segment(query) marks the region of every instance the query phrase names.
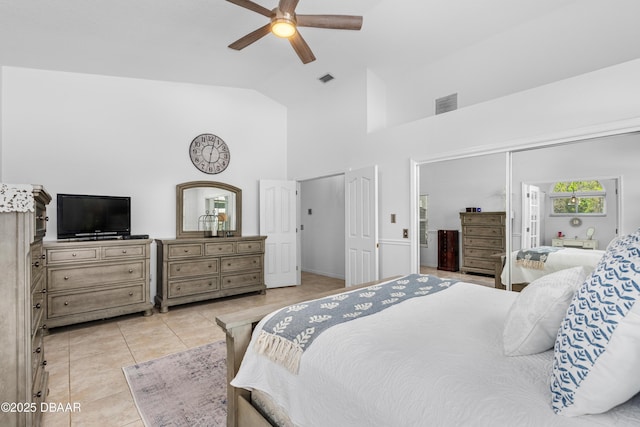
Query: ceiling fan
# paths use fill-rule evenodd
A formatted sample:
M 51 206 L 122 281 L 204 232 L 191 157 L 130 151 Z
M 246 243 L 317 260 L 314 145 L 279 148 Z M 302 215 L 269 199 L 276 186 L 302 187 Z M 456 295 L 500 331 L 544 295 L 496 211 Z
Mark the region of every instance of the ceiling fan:
M 278 5 L 272 11 L 249 0 L 226 0 L 232 3 L 260 14 L 270 19 L 269 23 L 248 34 L 229 45 L 231 49 L 240 50 L 257 41 L 271 32 L 278 37 L 287 38 L 302 62 L 306 64 L 316 59 L 309 46 L 297 30 L 297 27 L 312 27 L 332 29 L 360 30 L 362 25 L 362 17 L 347 15 L 299 15 L 294 12 L 299 0 L 280 0 Z

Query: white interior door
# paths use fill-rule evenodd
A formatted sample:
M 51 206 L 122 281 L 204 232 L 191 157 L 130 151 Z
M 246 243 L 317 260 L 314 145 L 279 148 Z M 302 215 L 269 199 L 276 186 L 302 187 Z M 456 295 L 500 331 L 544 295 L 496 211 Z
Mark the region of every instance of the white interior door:
M 265 245 L 265 283 L 268 288 L 296 285 L 300 284 L 300 276 L 297 270 L 297 233 L 296 222 L 297 194 L 296 189 L 297 185 L 295 181 L 260 180 L 260 234 L 267 237 Z
M 522 244 L 522 249 L 527 249 L 540 246 L 540 189 L 536 186 L 523 183 L 522 186 L 523 201 Z
M 379 279 L 378 258 L 378 207 L 377 198 L 378 194 L 377 165 L 348 172 L 345 175 L 345 221 L 346 235 L 345 286 L 351 286 Z

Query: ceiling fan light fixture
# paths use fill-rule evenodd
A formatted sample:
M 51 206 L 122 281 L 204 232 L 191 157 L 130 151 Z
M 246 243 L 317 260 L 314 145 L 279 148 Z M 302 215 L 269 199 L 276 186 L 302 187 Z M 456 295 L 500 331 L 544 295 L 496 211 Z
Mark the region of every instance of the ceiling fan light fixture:
M 285 38 L 289 38 L 296 33 L 296 28 L 295 24 L 291 20 L 284 18 L 275 18 L 271 24 L 271 32 L 278 37 Z

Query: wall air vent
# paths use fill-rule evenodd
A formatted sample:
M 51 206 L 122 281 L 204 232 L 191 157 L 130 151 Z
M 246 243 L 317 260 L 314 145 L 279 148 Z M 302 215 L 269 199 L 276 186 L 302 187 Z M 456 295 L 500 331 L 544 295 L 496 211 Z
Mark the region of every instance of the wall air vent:
M 335 78 L 330 74 L 328 73 L 319 78 L 319 80 L 323 83 L 327 83 Z
M 435 114 L 441 114 L 447 112 L 452 111 L 457 109 L 457 93 L 455 93 L 450 95 L 436 99 L 435 104 L 436 110 Z

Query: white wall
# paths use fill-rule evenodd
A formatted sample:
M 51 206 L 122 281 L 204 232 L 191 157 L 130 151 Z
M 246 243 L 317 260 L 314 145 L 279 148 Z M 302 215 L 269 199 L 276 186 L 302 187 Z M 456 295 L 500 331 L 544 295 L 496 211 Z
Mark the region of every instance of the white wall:
M 49 218 L 47 240 L 56 239 L 56 193 L 127 195 L 132 197 L 132 234 L 148 234 L 153 238 L 175 238 L 175 187 L 178 183 L 197 180 L 221 181 L 243 189 L 243 235 L 257 234 L 259 230 L 258 205 L 258 180 L 262 178 L 285 179 L 287 175 L 287 151 L 286 108 L 254 91 L 216 87 L 5 67 L 2 71 L 2 137 L 1 178 L 2 182 L 43 184 L 54 198 L 48 209 Z M 207 175 L 195 169 L 190 160 L 188 150 L 190 142 L 200 133 L 213 133 L 225 140 L 231 151 L 231 163 L 225 171 L 217 175 Z
M 344 174 L 301 182 L 301 199 L 301 234 L 302 270 L 335 278 L 345 279 L 345 189 Z
M 340 119 L 345 109 L 354 108 L 366 109 L 366 85 L 354 86 L 340 97 L 322 99 L 313 104 L 301 105 L 291 110 L 289 116 L 289 145 L 296 148 L 289 150 L 289 178 L 320 176 L 365 165 L 379 164 L 379 206 L 381 219 L 390 212 L 397 213 L 398 224 L 390 224 L 383 221 L 380 226 L 381 254 L 381 278 L 411 271 L 411 242 L 400 250 L 387 251 L 383 243 L 385 239 L 397 239 L 402 228 L 414 229 L 411 223 L 410 159 L 425 160 L 464 152 L 524 146 L 534 141 L 555 140 L 569 136 L 587 135 L 607 129 L 637 127 L 640 121 L 640 59 L 629 62 L 447 113 L 366 135 L 366 123 L 355 119 Z M 637 217 L 626 216 L 621 231 L 626 232 L 640 225 Z M 307 149 L 311 154 L 312 162 L 308 161 Z M 325 126 L 334 119 L 335 126 Z

